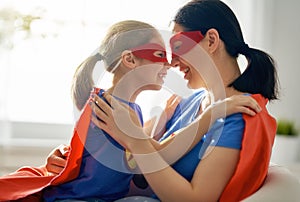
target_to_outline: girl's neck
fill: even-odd
[[[112,85],[107,91],[108,93],[113,95],[123,100],[133,103],[135,103],[137,97],[140,92],[131,90],[132,88],[128,87],[130,86],[120,85]]]
[[[137,90],[133,80],[129,79],[131,78],[126,77],[127,72],[126,69],[119,67],[114,73],[112,84],[112,86],[106,91],[109,93],[125,101],[134,103],[136,100],[136,99],[140,92],[141,91]]]

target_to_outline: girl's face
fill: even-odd
[[[137,79],[139,87],[143,90],[159,90],[161,89],[168,70],[170,66],[166,58],[166,54],[165,45],[163,41],[160,37],[155,37],[153,39],[139,49],[139,46],[136,53],[133,49],[132,54],[137,56],[141,55],[137,60],[137,67],[131,71],[134,73],[135,79]]]
[[[179,67],[179,69],[184,75],[184,80],[185,78],[188,82],[187,84],[189,88],[193,89],[197,89],[203,87],[207,86],[206,85],[199,71],[195,68],[187,61],[181,57],[173,53],[171,65],[173,67]],[[184,31],[183,27],[175,23],[173,29],[173,31],[175,34],[179,32],[184,32]],[[171,46],[174,46],[175,49],[179,46],[183,44],[182,41],[178,41],[174,40],[171,39]],[[201,46],[201,42],[199,40],[198,44]],[[185,37],[184,40],[186,40],[189,38]],[[200,40],[201,40],[201,38],[197,39]]]

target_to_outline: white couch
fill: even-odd
[[[287,169],[286,167],[274,164],[270,164],[268,174],[263,186],[255,193],[242,202],[300,202],[300,180]],[[116,202],[158,202],[158,200],[142,196],[131,196],[121,199],[117,200]]]
[[[270,164],[268,174],[263,186],[255,193],[242,202],[300,202],[300,180],[287,169],[286,167],[274,164]]]

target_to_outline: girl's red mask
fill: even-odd
[[[189,51],[201,41],[204,37],[200,31],[190,31],[188,32],[180,32],[171,37],[170,41],[170,45],[172,52],[172,58],[175,58],[183,55]]]
[[[148,60],[154,62],[159,62],[168,63],[166,52],[165,48],[158,44],[154,43],[148,43],[131,49],[133,55],[134,55],[137,57]]]

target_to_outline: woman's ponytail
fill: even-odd
[[[93,76],[93,71],[95,66],[98,61],[103,60],[103,56],[98,53],[94,55],[89,57],[78,66],[73,77],[73,79],[71,89],[71,93],[73,101],[76,107],[80,110],[83,108],[90,95],[90,93],[94,85]]]
[[[221,39],[225,44],[226,50],[230,56],[237,58],[239,54],[245,55],[248,61],[248,67],[238,78],[229,85],[240,91],[255,94],[259,93],[270,100],[278,98],[278,80],[275,65],[273,59],[266,53],[260,50],[251,48],[245,43],[238,20],[232,10],[222,1],[202,0],[193,0],[188,3],[179,10],[176,15],[174,21],[183,27],[185,31],[193,31],[197,30],[204,34],[205,34],[207,30],[213,28],[218,31]]]
[[[228,86],[232,87],[231,86],[238,90],[238,91],[251,93],[256,95],[257,93],[262,95],[269,100],[278,99],[278,83],[277,72],[275,67],[275,63],[271,56],[264,52],[258,49],[250,48],[245,44],[245,46],[242,46],[239,51],[239,52],[247,57],[248,65],[245,71],[233,82]]]

